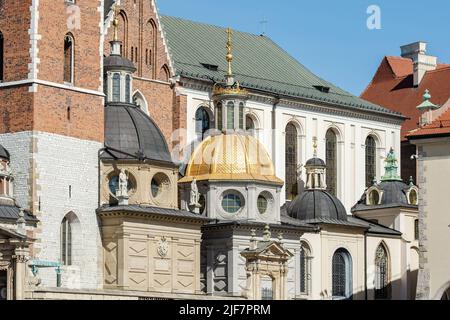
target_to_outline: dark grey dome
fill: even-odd
[[[322,167],[326,167],[326,164],[322,159],[315,157],[309,160],[308,160],[305,166],[311,166]]]
[[[410,204],[407,197],[407,192],[411,187],[405,183],[401,181],[384,181],[376,186],[380,191],[384,191],[379,205],[375,205],[367,206],[367,196],[365,192],[358,202],[352,209],[352,211],[364,210],[370,207],[374,208],[382,206],[383,207],[396,207],[400,206],[413,207],[418,207]]]
[[[105,58],[104,59],[104,64],[103,62],[104,70],[104,71],[108,71],[112,69],[117,69],[129,71],[130,73],[134,73],[136,70],[136,68],[133,62],[119,55],[111,55]]]
[[[133,104],[119,103],[109,103],[105,109],[105,146],[114,150],[109,150],[117,159],[134,159],[133,155],[143,160],[145,159],[173,163],[166,141],[161,131],[151,118],[143,112],[140,108]],[[102,157],[104,158],[114,158],[106,151]],[[128,154],[128,155],[118,152],[119,150]]]
[[[5,149],[1,144],[0,147],[0,159],[3,159],[9,161],[10,159],[10,155],[7,149]]]
[[[299,196],[295,200],[290,203],[287,209],[287,212],[290,217],[300,220],[311,220],[330,219],[347,221],[347,214],[345,208],[338,198],[323,190],[306,190]]]

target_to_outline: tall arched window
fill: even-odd
[[[127,75],[125,81],[125,96],[126,102],[131,103],[131,76],[129,75]]]
[[[251,116],[247,115],[245,120],[246,122],[246,131],[247,131],[253,135],[254,135],[255,127],[255,123]]]
[[[63,72],[64,82],[69,83],[73,83],[73,79],[74,59],[74,42],[73,37],[71,34],[67,34],[64,39],[64,70]]]
[[[4,40],[2,32],[0,32],[0,81],[1,83],[4,79]]]
[[[368,136],[366,140],[365,145],[366,155],[365,166],[366,173],[365,171],[366,179],[366,187],[370,187],[371,186],[373,181],[376,176],[376,144],[375,140],[372,136]]]
[[[285,145],[285,176],[286,198],[288,200],[294,200],[298,193],[297,169],[298,163],[298,134],[297,129],[294,124],[290,123],[286,126]]]
[[[340,249],[335,252],[333,257],[332,264],[332,293],[333,299],[350,299],[352,296],[352,260],[350,255],[348,251],[344,249]]]
[[[153,78],[155,78],[156,80],[158,70],[157,69],[157,58],[158,36],[158,32],[156,22],[152,19],[150,19],[147,24],[147,29],[149,33],[150,41],[150,55],[149,60],[150,58],[150,63],[153,67]]]
[[[375,264],[375,299],[389,299],[389,260],[387,251],[384,245],[380,244],[376,251]]]
[[[239,108],[239,129],[244,129],[244,104],[242,103],[240,103]]]
[[[235,115],[234,104],[233,102],[228,102],[227,107],[227,129],[234,129],[234,119]]]
[[[203,107],[200,107],[196,112],[195,118],[196,124],[196,132],[199,137],[200,137],[202,141],[205,137],[205,133],[210,129],[210,117],[207,110]]]
[[[63,220],[61,224],[61,263],[64,265],[71,265],[72,263],[72,229],[71,222],[67,216],[63,219]]]
[[[332,195],[337,196],[337,137],[335,132],[331,129],[327,131],[326,138],[326,166],[327,164],[326,178],[327,186],[328,190]]]
[[[300,252],[300,293],[303,295],[309,295],[310,293],[311,270],[311,251],[309,247],[306,243],[302,242]]]
[[[113,76],[113,81],[112,90],[113,102],[119,102],[120,100],[120,83],[121,79],[120,78],[120,74],[116,73]]]
[[[218,130],[222,130],[223,128],[223,112],[222,104],[223,103],[219,102],[216,107],[216,111],[217,117],[216,119],[217,127]]]

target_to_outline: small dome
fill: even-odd
[[[119,159],[133,159],[132,154],[143,159],[173,163],[166,141],[161,131],[151,118],[147,115],[136,105],[123,103],[109,103],[105,110],[105,147],[117,150],[127,153],[128,155],[111,150],[108,151]],[[103,158],[114,158],[107,152],[103,154]]]
[[[117,69],[129,71],[130,73],[134,73],[136,70],[136,68],[133,62],[119,55],[115,55],[113,54],[103,59],[105,60],[104,61],[103,65],[104,67],[104,71],[115,70]]]
[[[307,161],[306,165],[304,166],[306,167],[310,166],[311,167],[326,167],[326,164],[322,159],[315,157]]]
[[[332,219],[336,220],[347,221],[347,214],[345,208],[338,198],[323,190],[306,190],[304,192],[288,205],[287,212],[290,217],[300,220]]]
[[[406,207],[415,206],[409,203],[407,193],[411,188],[411,186],[409,186],[405,183],[401,181],[385,181],[375,186],[378,191],[383,191],[380,203],[375,205],[371,205],[371,207],[382,206],[386,207],[403,206],[408,206]],[[362,197],[358,202],[352,209],[352,211],[355,211],[367,209],[367,192],[365,192]]]
[[[198,181],[214,180],[218,181],[241,180],[269,182],[279,185],[283,185],[283,181],[276,177],[274,167],[270,157],[264,146],[255,138],[249,135],[229,134],[223,135],[210,136],[203,141],[195,150],[192,154],[186,170],[186,174],[184,178],[180,180],[180,183],[192,182],[194,178]]]
[[[5,149],[1,144],[0,147],[0,159],[6,160],[9,161],[10,159],[10,155],[7,149]]]

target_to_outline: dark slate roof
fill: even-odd
[[[6,220],[10,221],[15,222],[19,217],[20,208],[16,206],[2,205],[0,205],[0,220]],[[24,217],[27,222],[35,223],[38,222],[38,219],[32,215],[29,211],[24,210],[25,215]]]
[[[97,211],[99,214],[104,213],[111,213],[128,212],[133,213],[155,215],[166,216],[191,219],[194,220],[209,221],[212,220],[204,216],[198,215],[187,211],[172,209],[161,208],[155,207],[136,205],[120,206],[106,206],[100,207]]]
[[[403,234],[402,233],[394,229],[389,228],[373,222],[354,216],[349,216],[348,218],[349,222],[355,223],[358,224],[362,224],[368,226],[368,233],[373,234],[381,234],[397,236],[401,236]]]
[[[111,55],[105,58],[104,59],[104,64],[103,62],[104,70],[104,71],[108,71],[112,69],[119,69],[128,71],[132,73],[136,72],[136,68],[134,64],[131,60],[125,58],[119,55]]]
[[[361,110],[394,117],[403,120],[405,118],[399,113],[395,112],[361,99],[316,76],[281,48],[268,37],[235,31],[233,36],[234,48],[234,56],[233,67],[236,78],[243,87],[278,95],[282,95],[320,102],[329,103],[341,108],[353,110]],[[227,70],[227,63],[225,59],[225,48],[226,34],[224,28],[167,16],[161,16],[160,19],[176,74],[188,78],[209,80],[220,82]]]
[[[7,160],[8,162],[10,159],[10,155],[7,149],[5,149],[1,144],[0,146],[0,158],[3,159]]]
[[[309,160],[308,160],[305,166],[313,166],[320,167],[318,166],[326,167],[326,163],[322,159],[315,157]]]
[[[119,159],[136,159],[134,158],[153,160],[168,163],[173,163],[166,141],[161,131],[151,118],[135,105],[122,103],[109,103],[105,109],[105,146],[119,151],[108,151]],[[113,158],[109,153],[105,152],[102,156],[103,160]],[[120,151],[125,153],[117,152]]]
[[[415,209],[418,209],[418,206],[408,204],[408,201],[406,191],[410,189],[408,185],[401,181],[383,181],[378,186],[379,189],[384,191],[381,201],[381,205],[372,205],[370,206],[366,205],[367,201],[366,200],[367,197],[365,192],[356,205],[352,208],[352,212],[367,210],[381,209],[388,208],[399,207],[403,207]]]
[[[331,219],[343,221],[347,221],[347,214],[345,208],[338,198],[323,190],[306,190],[287,206],[287,212],[290,217],[303,221],[326,218],[324,219]]]
[[[6,228],[0,226],[0,232],[4,232],[5,233],[9,236],[13,237],[14,238],[26,239],[27,237],[26,235],[22,234],[10,229]]]
[[[269,224],[271,229],[277,229],[275,228],[281,229],[297,231],[308,231],[313,232],[318,230],[314,226],[303,223],[299,221],[292,221],[296,219],[289,220],[289,216],[287,220],[286,217],[282,217],[282,224],[273,224],[275,223]],[[264,228],[267,224],[267,223],[250,220],[235,220],[231,221],[227,220],[212,220],[204,226],[209,227],[234,226],[255,227]]]

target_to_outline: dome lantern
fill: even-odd
[[[107,103],[132,103],[133,73],[137,70],[133,63],[133,62],[123,57],[122,56],[122,43],[118,38],[118,30],[120,9],[118,5],[114,5],[114,17],[113,21],[114,33],[114,39],[110,42],[111,50],[110,56],[104,59],[104,86]]]
[[[225,133],[244,131],[244,124],[245,126],[244,116],[246,104],[248,97],[248,92],[244,89],[242,89],[239,82],[235,81],[232,69],[233,54],[232,53],[233,48],[232,37],[233,32],[229,27],[227,30],[228,37],[227,46],[226,44],[227,52],[226,58],[228,65],[228,71],[223,82],[215,83],[213,90],[213,97],[215,108],[217,129]]]

